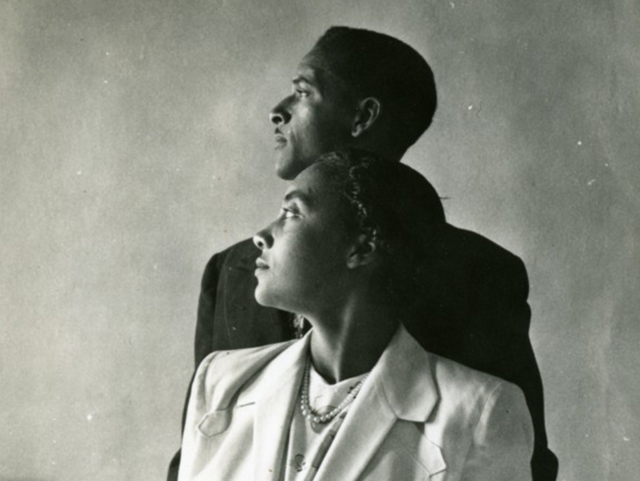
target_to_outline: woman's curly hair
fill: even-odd
[[[415,295],[416,289],[414,282],[418,268],[428,260],[431,244],[439,226],[445,223],[444,209],[436,191],[426,178],[407,165],[386,160],[370,153],[354,149],[345,149],[322,155],[318,161],[322,171],[331,176],[344,200],[343,217],[347,233],[362,233],[368,236],[384,258],[385,289],[392,295],[393,300],[403,303],[412,302],[408,297]]]

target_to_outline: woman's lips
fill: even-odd
[[[262,258],[258,258],[257,260],[256,258],[256,267],[255,271],[257,272],[268,269],[269,267],[267,263]]]
[[[287,139],[286,136],[281,133],[277,131],[276,130],[275,137],[275,147],[276,149],[284,147],[287,143]]]

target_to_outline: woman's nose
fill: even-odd
[[[268,227],[256,233],[253,237],[253,242],[256,247],[263,251],[269,248],[273,245],[273,236],[271,235],[269,227]]]
[[[269,118],[272,123],[277,126],[288,123],[291,119],[291,115],[288,110],[289,97],[286,97],[281,101],[273,108],[269,114]]]

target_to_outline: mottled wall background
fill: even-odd
[[[545,383],[550,444],[560,458],[560,480],[632,480],[640,470],[640,163],[640,5],[638,1],[416,0],[342,2],[111,0],[0,0],[0,481],[124,480],[163,479],[169,459],[178,445],[183,397],[192,371],[192,345],[200,277],[209,255],[251,234],[276,214],[284,184],[273,175],[272,130],[267,121],[267,110],[287,92],[297,61],[330,24],[362,26],[393,34],[413,45],[431,61],[437,76],[442,103],[434,126],[405,159],[428,176],[447,200],[448,216],[453,223],[479,231],[520,255],[529,267],[534,318],[531,333]]]

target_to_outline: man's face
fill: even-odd
[[[307,316],[328,311],[341,297],[348,274],[347,260],[350,244],[341,219],[341,196],[333,182],[322,172],[320,165],[314,165],[300,174],[290,186],[285,196],[280,213],[277,219],[254,236],[254,242],[262,251],[256,262],[256,275],[258,283],[255,293],[256,300],[263,305],[278,308]]]
[[[276,172],[279,177],[289,180],[294,178],[322,154],[350,145],[353,140],[351,133],[352,124],[356,114],[356,102],[339,79],[330,73],[327,68],[327,60],[321,58],[312,51],[304,57],[298,68],[296,76],[293,80],[292,93],[280,101],[271,111],[270,118],[275,127]]]

